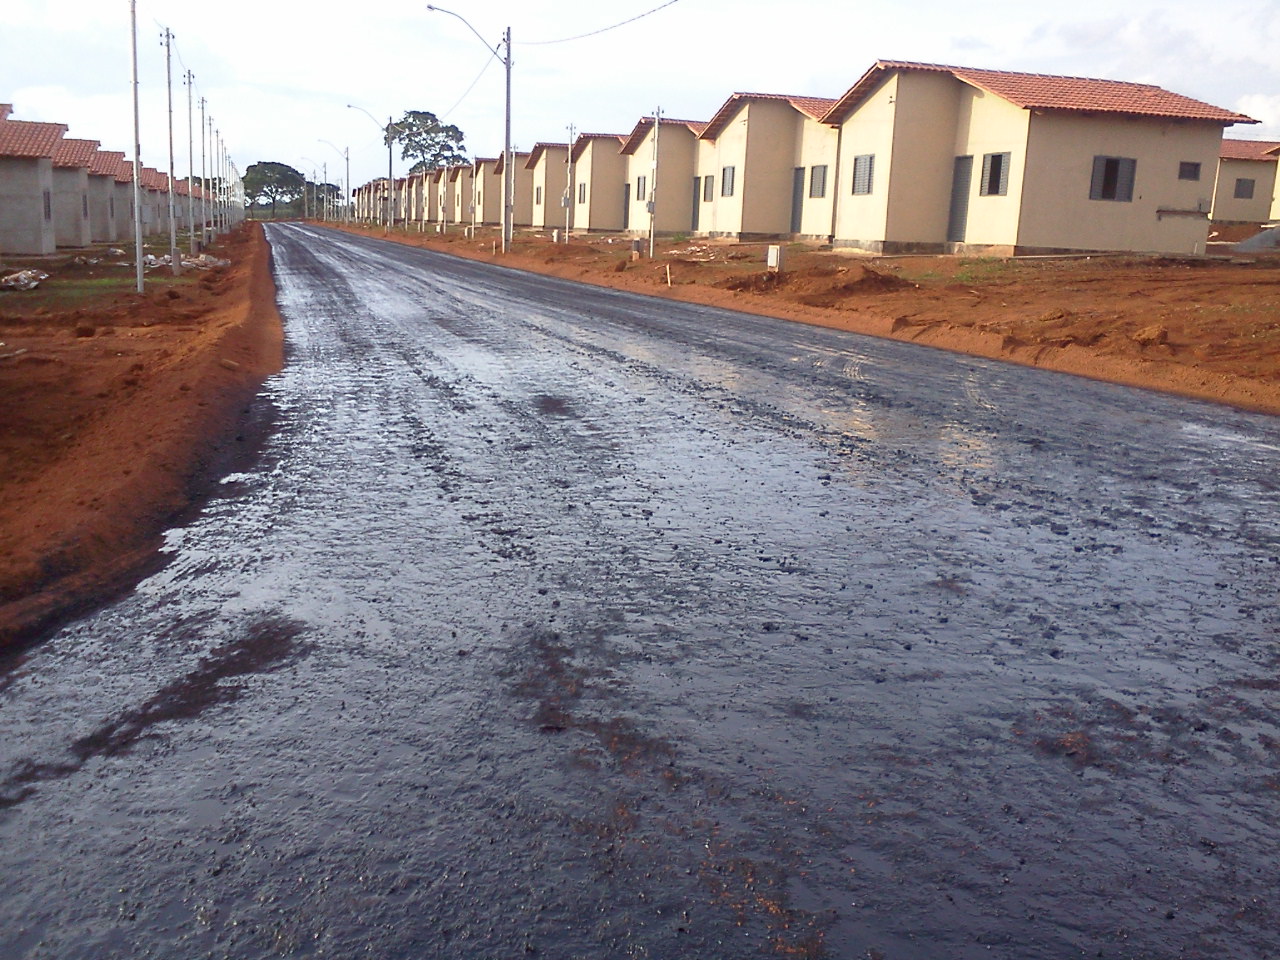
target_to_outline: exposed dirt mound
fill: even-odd
[[[846,265],[818,266],[780,272],[753,273],[721,280],[714,285],[730,291],[770,295],[812,306],[840,309],[848,299],[916,286],[891,274],[881,273],[861,264],[853,263]]]
[[[211,470],[237,446],[237,421],[264,378],[282,364],[282,338],[270,273],[269,250],[258,226],[250,225],[226,238],[218,251],[232,266],[176,278],[154,274],[144,295],[132,293],[132,271],[113,266],[50,262],[44,268],[52,278],[36,290],[0,296],[0,483],[0,647],[28,636],[137,577],[155,558],[161,530],[202,491]]]

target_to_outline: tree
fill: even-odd
[[[261,161],[248,166],[242,179],[245,194],[252,208],[264,197],[271,202],[271,217],[275,219],[277,203],[282,201],[287,203],[302,195],[306,182],[305,178],[300,172],[288,165],[276,162]]]
[[[430,111],[409,110],[405,113],[402,119],[388,126],[384,134],[384,142],[389,146],[393,143],[399,143],[402,149],[401,156],[404,160],[414,159],[410,174],[468,162],[463,143],[464,135],[458,127],[443,123]]]

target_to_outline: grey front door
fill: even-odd
[[[700,206],[701,200],[701,177],[695,176],[692,182],[692,203],[691,230],[696,231],[699,229]]]
[[[955,156],[948,227],[946,239],[948,243],[963,243],[966,235],[968,207],[972,176],[973,156]]]
[[[805,175],[805,167],[795,167],[793,171],[792,203],[790,223],[790,232],[797,235],[801,230],[804,197]]]

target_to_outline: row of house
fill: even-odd
[[[123,152],[102,150],[100,141],[66,138],[66,124],[11,120],[12,104],[0,104],[0,253],[47,256],[60,247],[75,248],[97,243],[129,242],[134,239],[135,214],[134,167]],[[169,232],[169,175],[149,167],[142,167],[139,174],[143,236],[157,235]],[[175,226],[185,231],[205,217],[202,201],[207,198],[198,185],[189,192],[186,181],[178,180],[173,183]]]
[[[515,157],[515,226],[738,238],[812,238],[871,252],[969,252],[1020,253],[1107,250],[1203,253],[1209,219],[1263,222],[1278,215],[1275,173],[1280,143],[1223,140],[1224,128],[1257,120],[1147,84],[880,60],[838,99],[735,92],[707,122],[644,117],[626,134],[582,134],[572,143],[541,143]],[[414,175],[394,181],[391,206],[396,220],[434,228],[500,222],[503,157]],[[355,190],[356,216],[376,221],[386,216],[388,182],[382,179]]]

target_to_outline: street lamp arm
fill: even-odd
[[[493,55],[496,59],[503,60],[499,52],[500,43],[490,47],[488,42],[474,27],[466,18],[455,12],[450,10],[429,4],[425,8],[430,11],[446,13],[462,21],[471,31]]]

